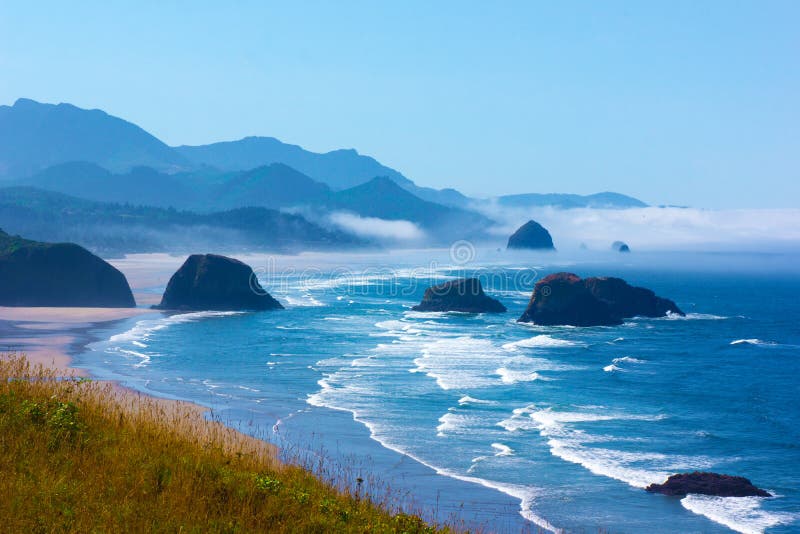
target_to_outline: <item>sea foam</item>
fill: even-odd
[[[779,525],[784,525],[792,523],[800,519],[800,514],[781,512],[767,511],[760,507],[765,498],[757,497],[721,497],[691,494],[680,500],[682,506],[696,514],[702,515],[735,531],[744,534],[761,534],[767,529]]]

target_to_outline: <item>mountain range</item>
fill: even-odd
[[[330,226],[331,214],[342,211],[363,217],[409,222],[424,230],[428,244],[483,236],[493,222],[478,211],[491,201],[470,198],[452,189],[438,190],[419,186],[398,171],[350,148],[318,154],[270,137],[252,137],[200,146],[169,146],[140,127],[99,110],[85,110],[69,104],[46,104],[20,98],[13,106],[0,106],[0,185],[12,187],[17,199],[19,191],[59,192],[72,200],[58,204],[62,207],[82,199],[98,203],[142,206],[191,212],[195,218],[245,208],[289,211],[313,225]],[[645,206],[640,200],[615,193],[601,193],[589,196],[549,194],[510,195],[490,200],[503,207],[532,207],[550,205],[561,208],[585,207],[624,208]],[[53,240],[52,235],[29,234],[40,239]],[[8,195],[3,209],[9,210]]]

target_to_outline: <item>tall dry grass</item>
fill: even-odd
[[[0,360],[0,532],[437,532],[415,515],[393,514],[359,493],[335,488],[304,469],[279,462],[272,446],[205,419],[196,407],[132,394],[110,385],[62,375],[41,366],[32,367],[23,356],[9,355]]]

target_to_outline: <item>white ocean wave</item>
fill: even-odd
[[[502,348],[509,351],[513,351],[522,348],[543,348],[566,347],[577,345],[576,343],[566,340],[554,338],[548,335],[541,334],[530,338],[504,344]]]
[[[467,405],[471,404],[484,405],[495,405],[499,404],[496,401],[484,400],[479,399],[468,396],[462,396],[458,401],[458,405]]]
[[[730,345],[742,345],[765,346],[777,346],[778,344],[774,342],[770,341],[766,341],[754,338],[747,339],[738,339],[731,342]]]
[[[535,430],[545,438],[552,454],[566,461],[578,464],[595,474],[619,480],[635,487],[643,488],[654,482],[661,482],[676,471],[710,468],[713,464],[708,458],[673,455],[667,455],[656,452],[623,451],[586,445],[590,443],[613,440],[611,436],[595,436],[583,430],[574,428],[573,424],[620,420],[641,421],[645,422],[662,420],[665,416],[611,413],[575,412],[563,412],[531,405],[513,411],[513,416],[497,424],[511,432]]]
[[[721,320],[725,320],[730,317],[710,314],[698,313],[688,313],[684,316],[674,313],[668,312],[666,316],[660,318],[656,318],[656,320]]]
[[[500,376],[501,381],[505,384],[514,384],[520,382],[529,382],[537,380],[552,380],[542,376],[535,372],[519,371],[511,370],[504,367],[500,367],[495,372],[496,375]]]
[[[501,443],[492,443],[491,446],[496,451],[495,456],[499,457],[506,456],[512,456],[514,453],[513,449]]]
[[[758,497],[721,497],[689,494],[681,500],[681,504],[687,509],[698,515],[702,515],[735,531],[744,534],[760,534],[769,528],[780,525],[786,525],[800,520],[800,514],[763,510],[760,505],[766,499]]]

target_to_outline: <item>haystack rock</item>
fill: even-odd
[[[508,240],[507,248],[512,249],[527,249],[554,250],[554,247],[551,235],[545,228],[535,221],[530,220],[520,227]]]
[[[650,484],[645,491],[674,496],[684,496],[688,494],[698,494],[725,497],[746,497],[750,496],[771,497],[772,495],[766,491],[755,486],[746,478],[738,476],[732,476],[707,472],[695,472],[672,475],[662,484]]]
[[[44,243],[11,236],[0,230],[0,306],[94,307],[117,308],[135,307],[135,301],[125,276],[112,265],[80,246],[72,243]]]
[[[626,253],[630,252],[630,250],[629,246],[625,243],[621,241],[615,241],[612,245],[612,249],[618,252],[622,253]]]
[[[622,324],[623,319],[636,316],[659,317],[671,314],[685,315],[672,300],[660,298],[648,289],[631,286],[620,278],[588,278],[584,280],[572,273],[563,272],[550,275],[541,280],[535,285],[532,297],[526,310],[520,318],[518,322],[530,322],[542,325],[606,326]]]
[[[427,289],[420,304],[411,308],[416,311],[431,312],[445,312],[452,311],[470,313],[501,313],[506,311],[505,306],[497,300],[486,295],[479,280],[475,278],[469,278],[450,281]]]
[[[235,259],[213,254],[197,255],[189,257],[178,271],[171,277],[158,309],[179,310],[212,310],[219,311],[284,309],[282,305],[265,291],[259,284],[251,267]]]

